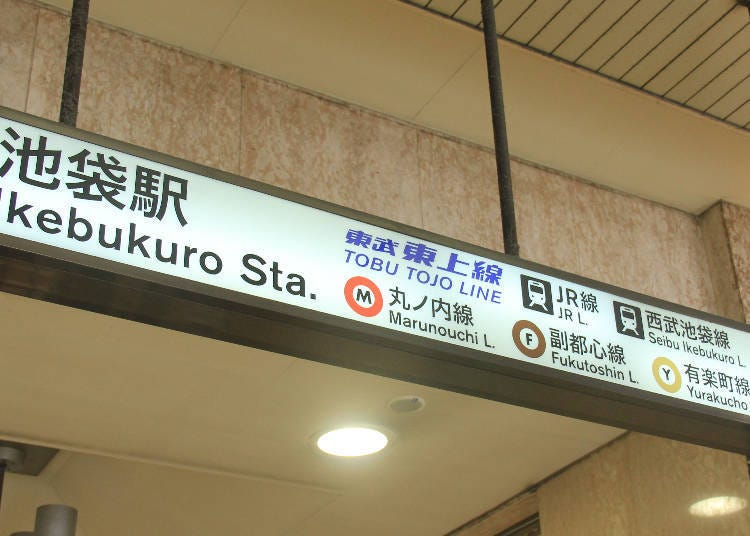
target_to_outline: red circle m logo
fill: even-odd
[[[370,317],[376,316],[383,309],[383,297],[381,291],[374,282],[367,278],[360,276],[356,276],[349,279],[346,283],[344,289],[344,295],[347,303],[351,309],[361,316]]]

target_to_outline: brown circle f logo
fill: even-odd
[[[382,293],[375,283],[369,279],[361,276],[357,276],[349,279],[346,283],[344,289],[344,295],[347,303],[351,309],[361,316],[372,317],[378,314],[382,309],[384,303]]]
[[[530,358],[540,358],[546,349],[546,341],[542,332],[535,324],[527,320],[520,320],[513,325],[512,333],[514,342],[518,349],[526,356]]]

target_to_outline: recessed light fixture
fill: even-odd
[[[747,500],[739,497],[731,496],[717,496],[698,501],[690,506],[689,511],[692,515],[700,517],[714,517],[732,514],[741,510],[747,506]]]
[[[421,397],[414,395],[408,395],[395,398],[389,401],[388,406],[391,410],[397,413],[414,413],[422,410],[426,404],[425,400]]]
[[[346,457],[356,457],[369,455],[381,451],[388,443],[388,437],[381,431],[373,428],[365,427],[347,427],[333,430],[325,433],[318,437],[316,443],[317,447],[322,451],[330,455]]]

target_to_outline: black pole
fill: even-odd
[[[495,20],[495,8],[493,0],[481,0],[481,7],[489,86],[496,162],[500,195],[502,224],[503,228],[504,250],[506,254],[518,256],[519,252],[516,230],[516,223],[512,188],[507,135],[504,109],[497,34]]]
[[[59,122],[72,126],[76,125],[85,45],[89,7],[89,0],[73,0],[70,23],[69,37],[61,103]]]
[[[2,501],[2,494],[3,490],[5,473],[7,468],[7,463],[4,461],[0,461],[0,509],[1,511]]]

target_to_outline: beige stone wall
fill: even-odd
[[[721,203],[724,218],[736,281],[744,314],[745,322],[750,323],[750,210],[730,203]]]
[[[718,312],[723,316],[743,322],[750,322],[750,209],[722,201],[717,203],[703,214],[700,219],[713,286],[716,293]]]
[[[739,290],[732,249],[730,243],[724,211],[725,203],[719,202],[702,214],[699,219],[709,264],[709,275],[716,293],[717,311],[719,315],[739,321],[745,321],[745,316]]]
[[[750,504],[750,481],[744,456],[737,455],[640,434],[631,433],[579,463],[541,487],[539,493],[542,533],[547,536],[592,535],[623,536],[742,536],[750,534],[750,516],[746,510],[725,517],[703,518],[691,516],[688,509],[693,503],[709,497],[730,495],[746,499]]]
[[[320,97],[259,76],[166,47],[94,22],[89,28],[80,101],[78,127],[143,146],[500,251],[502,231],[492,152],[386,118],[368,111]],[[710,272],[700,224],[694,216],[630,196],[626,196],[514,160],[512,165],[522,257],[709,312],[725,313]],[[0,0],[0,9],[13,24],[0,24],[0,104],[52,119],[57,117],[67,34],[66,15],[22,0]]]

